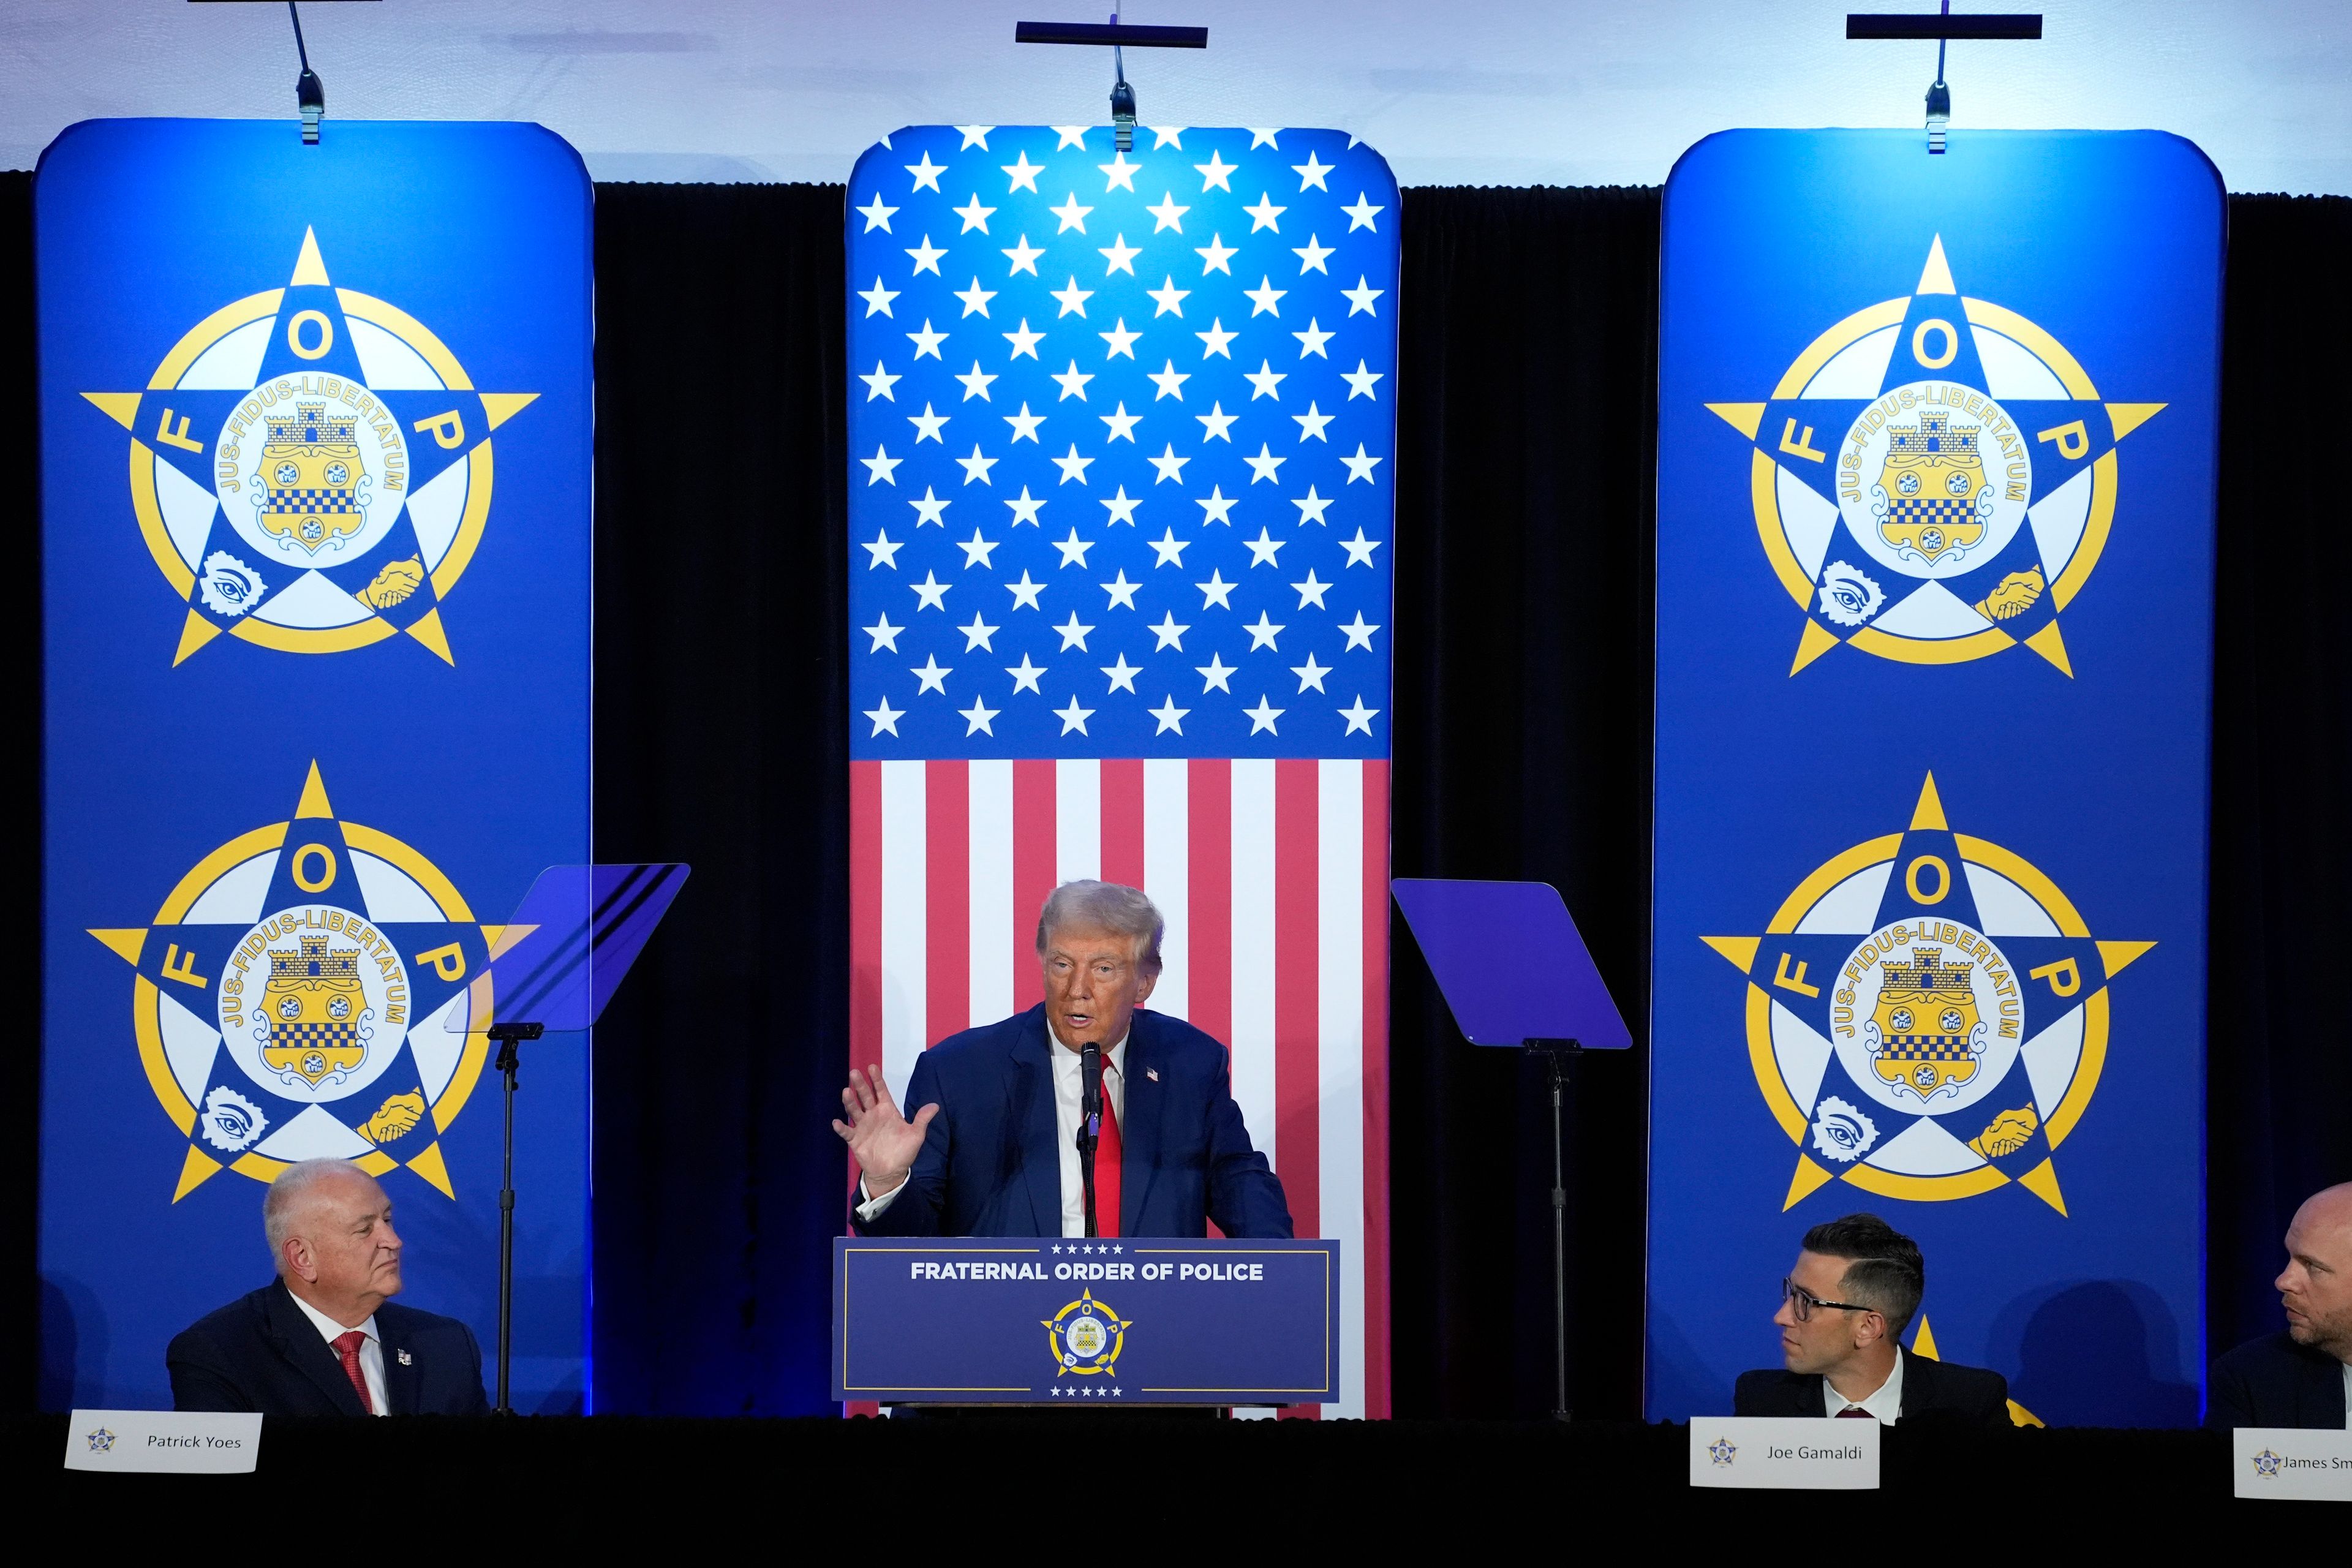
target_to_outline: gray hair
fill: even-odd
[[[1138,888],[1092,879],[1078,879],[1062,883],[1046,900],[1037,922],[1036,949],[1042,958],[1047,948],[1050,930],[1085,928],[1104,931],[1128,937],[1135,945],[1138,966],[1148,974],[1158,974],[1162,965],[1160,948],[1165,928],[1164,919],[1150,899]]]
[[[284,1268],[284,1243],[294,1234],[300,1207],[307,1194],[322,1181],[342,1173],[372,1180],[361,1167],[348,1159],[319,1158],[293,1163],[279,1173],[266,1191],[263,1207],[265,1231],[274,1261],[281,1273]]]

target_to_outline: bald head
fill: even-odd
[[[2340,1230],[2352,1226],[2352,1181],[2324,1188],[2307,1199],[2298,1211],[2295,1224],[2307,1222]]]
[[[2308,1198],[2299,1208],[2285,1236],[2288,1263],[2273,1284],[2280,1290],[2291,1336],[2298,1342],[2315,1347],[2344,1362],[2352,1363],[2352,1182],[2328,1187]]]

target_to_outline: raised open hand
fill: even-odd
[[[910,1121],[900,1113],[887,1087],[879,1064],[864,1072],[853,1068],[842,1097],[848,1121],[835,1121],[832,1127],[846,1143],[862,1173],[867,1198],[878,1198],[901,1184],[923,1145],[927,1127],[940,1109],[935,1103],[923,1106]]]

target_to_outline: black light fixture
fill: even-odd
[[[297,105],[302,127],[302,140],[305,145],[318,145],[326,105],[323,82],[310,64],[296,0],[286,0],[296,40],[300,68],[296,86]],[[225,0],[189,0],[191,4],[218,4]],[[254,3],[254,0],[226,0],[229,3]]]
[[[1115,12],[1109,24],[1016,22],[1015,43],[1092,45],[1114,47],[1115,79],[1110,97],[1116,151],[1132,151],[1137,114],[1135,91],[1123,76],[1123,46],[1205,48],[1209,33],[1205,27],[1123,25]]]
[[[1909,14],[1848,14],[1846,37],[1850,39],[1937,40],[1938,47],[1937,73],[1925,100],[1928,153],[1944,154],[1951,110],[1950,93],[1945,79],[1946,51],[1950,38],[2039,40],[2042,36],[2042,14],[2012,13],[1955,16],[1950,14],[1950,0],[1942,0],[1940,14],[1927,16]]]
[[[307,145],[316,145],[320,140],[320,124],[325,111],[325,96],[322,81],[309,63],[296,0],[287,0],[297,42],[300,68],[296,88],[298,109],[301,119],[303,142]]]

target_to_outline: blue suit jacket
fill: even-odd
[[[911,1074],[903,1106],[909,1116],[928,1102],[940,1105],[904,1189],[871,1224],[856,1223],[860,1234],[893,1236],[1059,1236],[1062,1212],[1059,1142],[1047,1026],[1043,1003],[1010,1019],[951,1036],[923,1054]],[[1119,1235],[1198,1238],[1211,1218],[1231,1237],[1290,1237],[1293,1225],[1279,1180],[1254,1147],[1230,1089],[1228,1053],[1214,1038],[1181,1021],[1138,1008],[1126,1046]]]

